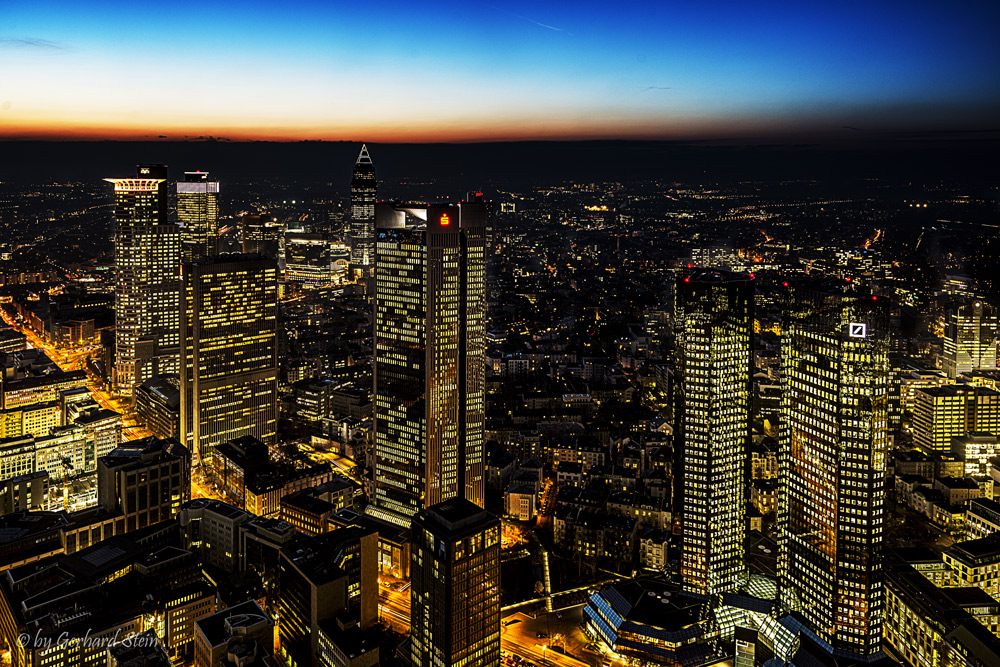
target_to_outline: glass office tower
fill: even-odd
[[[181,242],[180,228],[167,222],[167,167],[163,165],[138,165],[136,178],[114,178],[104,179],[114,185],[114,221],[116,276],[115,304],[116,324],[116,358],[113,384],[116,394],[133,397],[135,387],[154,375],[177,372],[179,336],[179,317]]]
[[[176,183],[177,197],[177,209],[178,219],[182,227],[183,261],[188,262],[198,258],[215,254],[218,231],[218,212],[219,182],[208,180],[208,172],[185,172],[184,181]]]
[[[735,589],[746,569],[745,558],[747,461],[751,431],[752,361],[754,286],[751,276],[710,269],[696,269],[683,272],[676,283],[675,308],[676,323],[675,428],[674,434],[676,454],[675,506],[681,526],[681,574],[686,590],[714,596]]]
[[[257,255],[236,254],[205,258],[183,266],[184,306],[182,319],[182,349],[180,371],[182,432],[185,444],[206,464],[214,446],[235,438],[252,436],[269,445],[275,442],[277,421],[277,269],[275,260]]]
[[[484,315],[486,203],[463,203],[456,205],[415,206],[379,204],[377,208],[377,254],[374,337],[374,490],[375,514],[404,526],[418,510],[454,497],[463,497],[481,507],[484,502]]]
[[[784,301],[782,340],[782,417],[779,446],[778,575],[785,609],[799,611],[811,628],[841,656],[864,659],[879,654],[884,603],[882,553],[885,525],[885,481],[888,445],[887,420],[889,323],[884,303],[872,295],[856,293],[840,281],[805,281],[789,286]]]
[[[354,166],[351,187],[351,200],[349,233],[350,237],[350,263],[353,270],[361,270],[364,275],[368,274],[375,263],[375,208],[377,193],[377,184],[374,165],[364,144]]]

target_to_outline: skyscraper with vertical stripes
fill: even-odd
[[[484,503],[484,375],[485,355],[484,306],[487,203],[465,202],[455,205],[401,205],[381,204],[377,206],[377,255],[374,330],[374,445],[373,513],[404,526],[418,510],[460,496],[481,507]]]

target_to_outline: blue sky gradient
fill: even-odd
[[[836,130],[846,125],[879,131],[993,129],[1000,107],[1000,3],[992,2],[607,2],[240,2],[222,0],[198,3],[74,2],[0,3],[0,136],[170,137],[209,135],[244,138],[416,141],[551,138],[711,138]]]

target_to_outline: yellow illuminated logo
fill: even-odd
[[[446,213],[444,213],[440,216],[439,221],[441,226],[449,226],[451,221],[449,215]]]

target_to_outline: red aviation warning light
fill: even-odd
[[[451,222],[450,217],[447,213],[442,213],[439,219],[440,226],[449,226]]]

